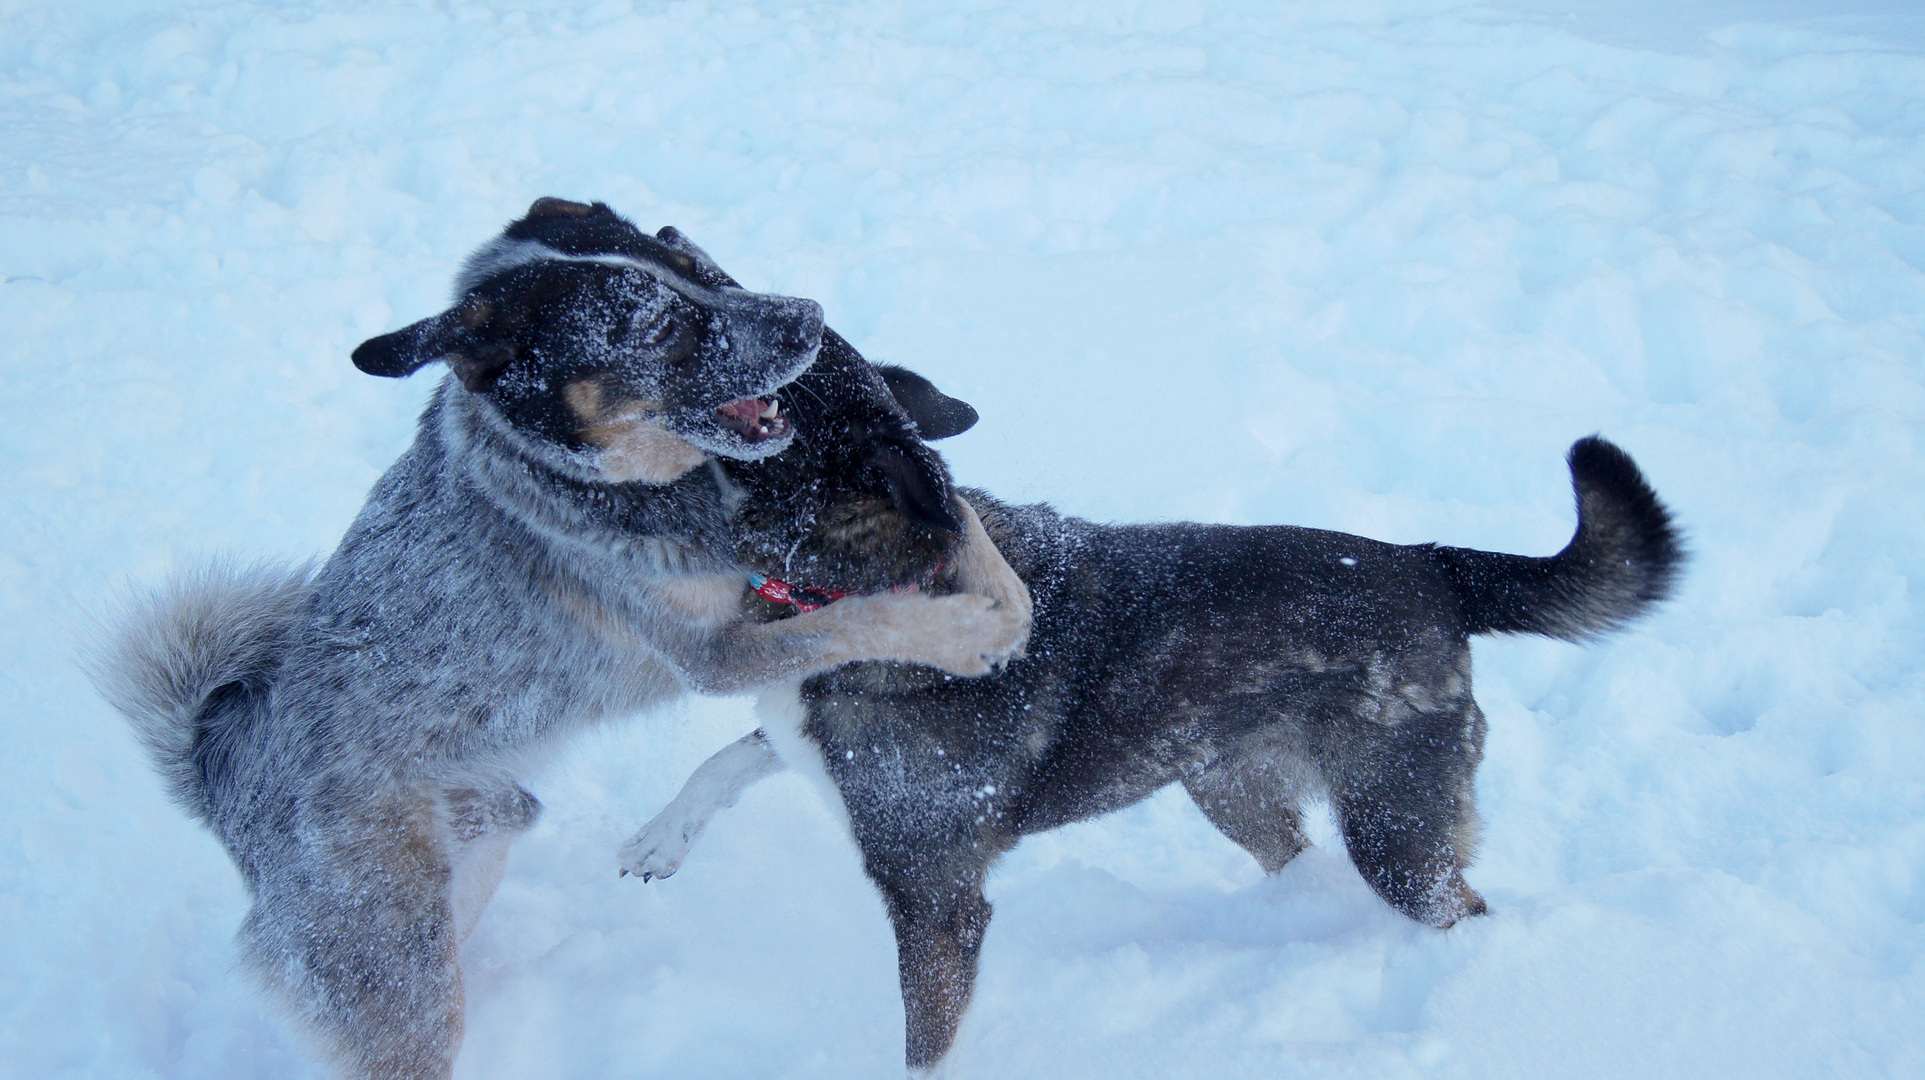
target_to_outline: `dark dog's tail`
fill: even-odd
[[[1627,453],[1598,436],[1575,442],[1567,456],[1577,503],[1578,529],[1564,551],[1547,559],[1440,546],[1432,549],[1432,557],[1450,578],[1461,598],[1469,633],[1530,633],[1577,641],[1592,638],[1622,627],[1670,595],[1686,557],[1682,542],[1669,514]]]
[[[204,822],[210,822],[204,752],[211,745],[206,728],[236,695],[258,696],[278,667],[283,648],[310,595],[311,567],[264,563],[248,566],[220,562],[178,574],[163,585],[128,596],[102,625],[98,639],[83,653],[82,662],[102,696],[129,719],[178,803]]]

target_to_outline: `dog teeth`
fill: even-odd
[[[772,419],[779,415],[780,407],[780,403],[779,399],[771,399],[770,403],[759,415],[761,419],[767,420]]]

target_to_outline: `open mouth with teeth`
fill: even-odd
[[[786,436],[792,427],[787,417],[780,416],[780,400],[772,396],[766,400],[759,398],[742,398],[722,406],[716,410],[717,416],[725,427],[749,443],[757,443]]]

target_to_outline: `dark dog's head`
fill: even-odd
[[[787,412],[798,431],[793,446],[782,455],[754,462],[726,462],[723,468],[744,494],[734,518],[738,560],[771,575],[814,588],[867,591],[925,581],[959,542],[961,528],[949,472],[941,456],[923,441],[965,431],[977,418],[970,406],[940,393],[925,379],[904,369],[872,365],[834,331],[828,330],[817,363],[795,380],[787,394]]]
[[[785,390],[783,413],[795,430],[794,443],[782,454],[751,461],[724,461],[724,470],[739,490],[733,521],[738,559],[745,565],[811,588],[868,591],[923,581],[943,562],[961,536],[947,464],[925,441],[959,434],[977,422],[975,409],[938,391],[927,379],[900,367],[872,365],[841,336],[825,328],[818,359]],[[696,262],[692,274],[713,289],[737,289],[736,282],[674,228],[663,228],[656,238]]]
[[[488,399],[515,428],[581,456],[604,480],[666,483],[712,455],[735,460],[763,459],[787,447],[795,432],[773,395],[813,362],[823,341],[821,308],[812,301],[745,292],[721,275],[704,253],[668,229],[666,239],[648,236],[606,207],[545,198],[470,258],[457,280],[455,306],[440,315],[363,343],[352,355],[357,368],[396,378],[443,359],[468,391]]]

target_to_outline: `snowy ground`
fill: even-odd
[[[310,1076],[297,1047],[230,968],[243,891],[217,845],[170,807],[124,729],[71,666],[72,637],[113,586],[210,551],[325,553],[404,441],[430,383],[367,380],[345,361],[362,338],[437,310],[459,257],[542,193],[607,200],[645,225],[681,225],[751,286],[813,297],[869,356],[913,365],[982,410],[982,425],[946,449],[963,480],[1096,518],[1287,522],[1533,553],[1554,551],[1571,528],[1562,448],[1600,430],[1634,453],[1689,529],[1696,557],[1680,600],[1633,632],[1591,649],[1520,639],[1478,645],[1479,693],[1492,725],[1480,787],[1489,843],[1471,875],[1494,913],[1439,935],[1389,914],[1328,842],[1270,880],[1176,796],[1025,843],[990,883],[997,914],[955,1061],[957,1077],[1905,1077],[1925,1074],[1925,613],[1910,587],[1925,574],[1925,26],[1908,2],[1447,0],[969,2],[223,3],[0,3],[0,596],[0,1073],[34,1078]],[[466,951],[470,1028],[461,1077],[882,1077],[899,1075],[900,1013],[885,918],[813,788],[789,776],[755,789],[670,882],[617,881],[613,849],[705,755],[753,724],[743,700],[696,702],[588,740],[532,784],[550,808]]]

